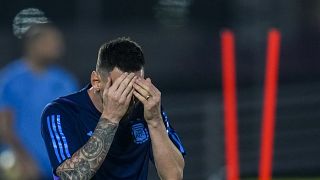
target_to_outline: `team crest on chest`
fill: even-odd
[[[134,140],[135,143],[137,144],[141,144],[145,142],[149,139],[149,134],[147,128],[145,127],[143,123],[138,123],[133,125],[132,126],[132,133]]]

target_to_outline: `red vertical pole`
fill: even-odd
[[[224,117],[225,139],[225,148],[226,170],[226,174],[227,180],[239,180],[239,170],[238,151],[238,147],[237,116],[237,109],[236,86],[236,80],[235,57],[235,53],[234,34],[229,30],[222,31],[221,38],[222,62],[222,76],[223,90],[224,112]]]
[[[260,156],[259,175],[259,180],[272,180],[272,164],[273,156],[274,134],[275,125],[276,109],[277,101],[278,79],[279,60],[280,52],[280,42],[281,36],[280,32],[276,29],[270,29],[268,36],[267,44],[266,67],[265,76],[264,95],[264,99],[262,119],[262,128]]]

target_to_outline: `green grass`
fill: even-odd
[[[275,180],[320,180],[320,177],[292,177],[288,178],[280,177],[276,177],[272,179]],[[258,180],[258,178],[243,178],[240,180]]]

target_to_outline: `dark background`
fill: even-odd
[[[105,0],[59,0],[51,1],[29,0],[0,0],[0,68],[19,56],[21,51],[20,42],[13,36],[11,27],[13,18],[17,12],[26,7],[36,7],[42,9],[46,14],[64,33],[66,44],[66,53],[59,63],[77,77],[81,86],[89,82],[90,72],[94,69],[99,46],[104,42],[120,36],[130,37],[142,46],[147,61],[146,68],[147,76],[150,76],[162,92],[163,102],[170,119],[180,136],[187,150],[185,174],[185,179],[222,179],[225,175],[221,77],[220,42],[220,31],[227,27],[235,32],[236,37],[238,104],[240,147],[240,170],[243,177],[253,176],[257,174],[259,155],[262,100],[264,78],[267,31],[274,26],[281,31],[282,35],[276,132],[275,139],[274,176],[319,176],[320,162],[320,75],[320,1],[312,0],[305,1],[293,0],[174,0],[119,0],[115,1]],[[150,180],[155,177],[154,169],[150,174]]]

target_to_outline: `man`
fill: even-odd
[[[62,37],[60,31],[51,24],[46,23],[42,21],[39,23],[41,12],[37,14],[37,10],[31,9],[31,15],[25,10],[18,14],[15,20],[23,25],[23,30],[18,30],[17,27],[22,27],[19,25],[15,26],[14,32],[22,38],[23,46],[23,50],[22,58],[16,60],[7,65],[0,73],[0,133],[1,141],[5,143],[14,153],[16,157],[17,166],[19,177],[18,179],[47,179],[52,178],[52,172],[48,156],[41,136],[39,119],[44,106],[49,102],[66,93],[70,93],[76,90],[76,84],[73,78],[66,72],[53,64],[57,58],[59,58],[62,52]]]
[[[161,99],[159,90],[154,86],[149,78],[144,79],[144,58],[141,48],[134,42],[125,38],[120,38],[102,45],[99,51],[96,69],[91,75],[91,85],[76,93],[58,99],[47,105],[43,112],[42,119],[42,133],[50,158],[54,174],[62,179],[147,179],[148,164],[150,160],[154,162],[161,179],[182,179],[184,166],[184,149],[176,133],[170,125],[167,117],[160,104]]]

